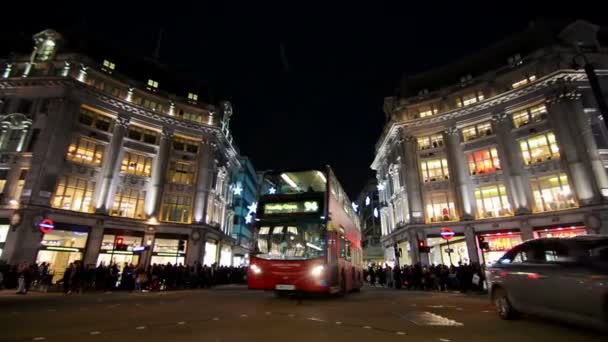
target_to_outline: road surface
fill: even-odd
[[[529,317],[516,321],[503,321],[498,318],[485,296],[449,293],[396,291],[392,289],[368,288],[343,298],[306,298],[302,301],[292,298],[280,298],[271,293],[250,291],[241,286],[228,286],[211,290],[197,290],[139,294],[118,292],[65,296],[58,294],[31,294],[20,296],[5,292],[0,294],[0,341],[77,341],[82,342],[113,341],[169,341],[271,341],[275,342],[322,341],[428,341],[443,342],[506,341],[511,342],[540,341],[605,341],[605,335],[587,329]]]

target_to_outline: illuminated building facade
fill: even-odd
[[[0,62],[0,175],[1,203],[0,258],[11,263],[40,261],[50,262],[56,273],[61,273],[70,261],[81,260],[88,265],[116,263],[153,264],[231,263],[232,237],[232,176],[241,168],[229,129],[232,107],[227,101],[215,106],[198,99],[203,90],[195,83],[177,80],[155,61],[140,60],[132,63],[104,55],[99,60],[70,50],[59,33],[47,30],[34,36],[35,45],[31,55],[13,56]],[[42,219],[52,219],[55,227],[48,233],[42,234],[38,226]],[[129,76],[137,70],[141,75]]]
[[[399,94],[385,99],[386,126],[378,143],[372,168],[376,171],[380,191],[382,236],[386,260],[395,261],[395,243],[400,251],[399,263],[449,264],[495,261],[506,250],[522,241],[545,236],[566,236],[595,233],[608,233],[608,178],[605,167],[608,139],[607,131],[584,67],[587,62],[592,65],[604,91],[601,97],[608,98],[608,49],[601,44],[602,32],[598,27],[583,20],[559,27],[538,24],[454,64],[404,79]],[[439,236],[443,227],[452,228],[456,234],[449,244]],[[419,253],[419,243],[431,251]]]

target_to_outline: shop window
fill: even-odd
[[[158,136],[159,136],[158,132],[144,128],[136,126],[131,125],[130,127],[129,125],[128,136],[130,139],[150,144],[158,144]]]
[[[173,146],[174,150],[188,152],[197,154],[198,150],[198,145],[199,143],[197,141],[179,137],[176,137],[173,142]]]
[[[164,194],[163,199],[161,210],[161,219],[167,222],[186,223],[190,223],[191,219],[192,205],[192,198],[189,196],[173,194]]]
[[[501,169],[499,160],[496,148],[488,148],[479,150],[469,153],[467,157],[469,165],[470,175],[479,175],[483,174],[492,173],[496,171]]]
[[[66,156],[66,159],[75,162],[87,165],[97,166],[101,165],[103,156],[104,146],[98,143],[91,139],[86,138],[79,136],[73,137]]]
[[[425,193],[424,199],[426,210],[426,221],[429,223],[449,221],[453,221],[457,219],[454,203],[453,194],[450,192],[434,192],[430,193]]]
[[[180,254],[185,254],[187,247],[187,239],[181,239],[183,240],[178,239],[156,238],[154,242],[153,252],[156,253]],[[180,247],[180,241],[182,242]]]
[[[535,210],[539,212],[550,211],[572,208],[576,207],[577,205],[576,201],[568,180],[568,176],[564,173],[560,173],[547,176],[531,178],[530,185],[532,189],[535,205]]]
[[[3,193],[6,183],[8,175],[9,169],[0,169],[0,193]]]
[[[480,101],[484,100],[484,96],[482,91],[478,91],[473,93],[468,94],[458,97],[456,101],[458,107],[465,107]]]
[[[491,218],[495,217],[508,216],[512,215],[511,209],[508,200],[505,186],[501,184],[489,186],[480,187],[475,190],[475,195],[478,214],[478,218]]]
[[[425,160],[421,161],[421,171],[423,180],[425,183],[429,182],[440,181],[449,179],[449,173],[447,160],[445,157],[440,159],[435,159]]]
[[[538,122],[546,119],[547,115],[547,110],[544,104],[533,106],[520,111],[515,112],[512,117],[514,125],[517,128],[527,125],[531,123]]]
[[[171,183],[182,184],[186,184],[190,185],[194,183],[195,171],[195,165],[189,162],[175,161],[171,161],[169,167],[169,180]]]
[[[464,142],[474,140],[481,137],[485,136],[489,136],[493,134],[492,124],[489,122],[482,123],[466,127],[462,129],[463,138]]]
[[[79,123],[83,125],[95,128],[102,131],[109,132],[111,127],[112,118],[90,107],[86,106],[81,106],[80,113],[78,119]]]
[[[144,206],[145,192],[135,189],[125,188],[118,188],[114,198],[113,208],[110,215],[132,218],[141,219],[145,219],[144,210]]]
[[[525,164],[528,165],[536,163],[540,163],[549,160],[559,158],[559,150],[554,133],[550,132],[530,137],[519,141],[520,146]]]
[[[512,88],[514,89],[525,85],[536,80],[536,76],[534,75],[529,75],[531,76],[527,76],[517,81],[512,84]]]
[[[127,174],[145,177],[150,177],[151,173],[152,162],[152,158],[142,155],[131,152],[125,152],[124,155],[121,166],[121,172]]]
[[[418,145],[418,149],[420,150],[424,150],[426,149],[442,147],[444,144],[443,135],[441,134],[436,134],[428,136],[420,137],[417,139]]]
[[[55,208],[92,213],[94,210],[92,203],[93,194],[95,189],[95,182],[88,180],[70,176],[63,176],[59,178],[58,184],[52,201],[52,206]]]

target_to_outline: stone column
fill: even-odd
[[[586,160],[589,164],[589,169],[594,177],[596,188],[596,194],[604,198],[608,197],[608,176],[601,160],[591,127],[590,117],[584,110],[583,105],[580,99],[572,99],[574,100],[561,102],[565,110],[570,114],[567,116],[570,121],[572,128],[579,132],[577,141],[581,142],[585,154]]]
[[[529,224],[528,220],[522,220],[520,223],[520,230],[522,237],[522,241],[526,241],[534,239],[533,229],[531,225]]]
[[[97,213],[106,213],[112,208],[113,200],[110,195],[120,170],[120,166],[124,153],[123,148],[123,141],[128,129],[129,122],[129,118],[120,116],[116,119],[110,143],[106,148],[104,153],[105,157],[101,171],[101,181],[97,193],[97,199],[95,205]]]
[[[412,223],[422,223],[424,219],[423,216],[423,208],[421,192],[420,177],[417,154],[416,143],[415,137],[407,136],[402,142],[403,146],[402,150],[404,154],[401,156],[405,162],[405,170],[404,170],[409,208],[409,212],[411,216],[410,221]]]
[[[473,225],[465,225],[464,234],[465,232],[465,241],[467,246],[467,250],[469,255],[470,263],[474,263],[475,262],[480,263],[479,252],[477,245],[476,237]]]
[[[20,178],[22,171],[20,156],[16,154],[13,157],[10,168],[8,172],[6,181],[5,186],[3,191],[2,204],[7,205],[11,205],[12,199],[18,202],[21,200],[16,195]]]
[[[8,140],[9,139],[10,125],[8,122],[2,122],[0,128],[0,151],[4,150],[4,146]]]
[[[173,131],[167,128],[163,128],[160,141],[158,153],[154,160],[153,165],[150,182],[150,187],[146,197],[146,214],[150,217],[154,217],[158,219],[161,203],[163,188],[165,181],[170,153],[170,150],[173,137]]]
[[[189,237],[187,249],[186,257],[185,261],[187,265],[194,265],[196,261],[202,264],[203,260],[206,239],[205,238],[205,233],[199,228],[193,228],[191,233]]]
[[[194,219],[195,223],[206,223],[205,221],[208,195],[213,178],[214,144],[209,141],[203,141],[199,147],[199,152],[197,170],[197,178],[194,202]]]
[[[415,231],[409,229],[408,234],[408,242],[410,246],[410,254],[412,265],[416,264],[416,263],[420,262],[420,255],[418,247],[418,240]]]
[[[88,236],[88,241],[87,241],[85,254],[83,259],[84,265],[92,265],[96,266],[103,239],[104,231],[104,224],[103,220],[97,220],[96,224],[92,228]]]
[[[572,183],[580,205],[584,206],[598,203],[600,199],[599,191],[595,183],[593,171],[590,169],[590,165],[586,162],[587,154],[584,144],[585,137],[573,125],[573,121],[579,121],[568,117],[576,115],[572,101],[578,99],[579,94],[574,91],[570,91],[566,89],[559,89],[555,94],[547,103],[551,122],[554,128],[561,158],[565,163],[570,173],[569,178]]]
[[[21,128],[21,132],[19,142],[16,148],[16,152],[21,152],[26,151],[28,138],[31,130],[32,122],[30,121],[25,121],[27,122],[23,122],[23,127]]]
[[[13,265],[18,265],[19,263],[26,262],[31,263],[35,262],[39,245],[42,238],[42,234],[37,226],[35,226],[35,218],[43,217],[40,212],[28,211],[25,210],[20,212],[21,216],[21,222],[17,225],[10,228],[5,245],[5,248],[2,255],[2,259]]]
[[[467,160],[464,154],[460,139],[460,131],[455,127],[447,129],[445,135],[447,143],[448,160],[453,181],[456,187],[456,196],[461,220],[474,220],[476,211],[476,204],[473,193],[473,188],[468,166]]]
[[[524,164],[521,150],[512,133],[513,124],[510,116],[506,113],[500,113],[493,116],[495,132],[498,144],[496,148],[499,154],[499,158],[505,185],[507,192],[507,196],[516,215],[528,214],[531,213],[532,203],[532,194]]]

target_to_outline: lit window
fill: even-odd
[[[78,119],[79,123],[86,126],[92,127],[99,130],[107,132],[110,131],[111,125],[113,119],[90,107],[82,106],[80,112]]]
[[[479,150],[469,153],[467,157],[468,158],[469,168],[471,175],[477,175],[495,172],[496,170],[500,170],[500,165],[498,156],[496,148],[488,148]]]
[[[190,152],[191,153],[195,153],[195,155],[198,151],[198,145],[199,143],[197,141],[179,137],[176,137],[173,142],[173,146],[174,150]]]
[[[476,91],[478,92],[471,93],[457,98],[457,106],[460,107],[464,107],[475,103],[483,100],[484,98],[484,94],[480,91]]]
[[[449,179],[449,173],[447,159],[443,158],[441,159],[437,159],[425,160],[421,161],[421,171],[423,180],[425,183],[428,182],[440,181],[444,180]]]
[[[475,190],[475,196],[478,214],[478,218],[488,218],[512,215],[506,192],[505,186],[501,184],[489,186],[480,187]]]
[[[160,103],[158,103],[147,98],[143,98],[143,99],[140,104],[144,107],[145,107],[152,110],[160,112],[164,112],[165,107]]]
[[[568,176],[564,173],[563,173],[540,177],[536,177],[530,180],[530,185],[532,189],[535,205],[536,212],[551,211],[572,208],[577,206],[575,199],[568,181]]]
[[[136,189],[124,188],[118,188],[115,196],[111,215],[132,218],[141,219],[145,219],[144,210],[145,193]]]
[[[125,152],[122,162],[121,167],[121,172],[127,174],[145,177],[150,177],[151,173],[152,159],[153,158],[142,155],[130,152]]]
[[[527,125],[534,122],[538,122],[544,120],[547,115],[547,110],[544,104],[533,106],[517,112],[513,113],[513,118],[514,126],[517,128]]]
[[[188,93],[188,99],[193,101],[197,101],[198,99],[198,94],[192,93]]]
[[[192,204],[192,200],[190,196],[186,196],[173,194],[164,194],[163,199],[161,210],[161,221],[184,223],[190,223],[191,218]]]
[[[150,87],[154,88],[158,88],[158,82],[151,79],[149,79],[147,85]]]
[[[421,118],[430,116],[434,115],[438,113],[438,109],[436,105],[435,104],[431,104],[433,105],[423,106],[417,109],[418,113],[418,117]]]
[[[462,132],[464,141],[471,141],[483,136],[488,136],[493,134],[492,126],[490,122],[481,123],[476,125],[469,126],[462,129]]]
[[[186,184],[193,184],[195,175],[195,167],[193,163],[178,161],[171,161],[169,168],[169,180],[171,183]]]
[[[542,134],[527,138],[519,141],[524,161],[528,165],[543,162],[560,156],[558,147],[555,136],[552,132]]]
[[[429,136],[421,137],[417,139],[418,145],[419,150],[423,150],[425,149],[442,147],[444,143],[443,142],[443,135],[441,134],[437,134]]]
[[[72,161],[88,165],[96,166],[100,166],[102,162],[104,147],[103,145],[97,143],[93,140],[78,136],[77,137],[73,137],[66,156],[66,159]]]
[[[55,51],[56,45],[55,41],[51,39],[46,39],[40,46],[40,47],[36,55],[36,59],[39,61],[45,62],[51,58]]]
[[[92,213],[93,209],[92,200],[95,187],[95,182],[84,179],[68,176],[59,177],[58,183],[52,202],[52,206],[55,208]]]
[[[426,209],[426,217],[427,223],[450,221],[456,220],[455,208],[453,196],[451,192],[433,192],[431,193],[425,193],[424,197]]]
[[[531,75],[513,83],[512,86],[513,89],[520,87],[529,83],[535,80],[536,78],[536,76],[535,75]]]
[[[130,125],[128,132],[128,138],[134,140],[150,144],[158,144],[158,138],[159,134],[155,131],[136,126]]]
[[[115,64],[107,60],[104,60],[103,63],[103,67],[108,69],[109,70],[115,70]]]
[[[28,171],[28,169],[21,169],[16,191],[15,190],[14,199],[18,201],[21,197],[22,191],[25,184],[26,178]]]

